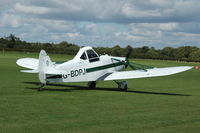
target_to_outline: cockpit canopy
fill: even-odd
[[[78,58],[82,60],[89,60],[89,62],[92,62],[99,61],[99,55],[91,48],[93,47],[84,47],[82,48],[81,48],[75,57],[76,58]]]

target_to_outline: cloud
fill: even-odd
[[[127,3],[123,5],[121,10],[122,14],[129,18],[140,17],[138,18],[145,17],[160,17],[161,15],[159,11],[157,10],[150,10],[146,11],[144,10],[138,9],[133,5],[129,4],[131,3]]]
[[[190,23],[189,25],[186,23],[144,23],[140,24],[136,23],[134,24],[129,24],[129,30],[125,32],[116,32],[115,35],[119,40],[126,40],[126,43],[128,43],[135,47],[146,45],[147,46],[153,46],[159,48],[166,47],[164,46],[178,47],[184,45],[193,45],[200,46],[199,43],[199,39],[200,35],[198,31],[199,31],[199,24],[197,23]],[[193,29],[197,28],[196,29],[196,30]]]
[[[9,14],[3,14],[1,18],[0,25],[0,27],[7,27],[16,28],[20,26],[21,26],[20,18],[19,17],[14,15],[15,14],[11,14],[7,13]]]
[[[15,8],[15,10],[21,12],[29,14],[45,14],[51,11],[50,10],[50,9],[46,7],[42,7],[41,5],[41,7],[37,6],[29,6],[31,5],[27,6],[26,6],[20,3],[16,3]]]
[[[79,33],[67,33],[66,35],[71,38],[75,38],[83,36]]]
[[[86,26],[86,30],[87,30],[94,33],[97,32],[97,28],[96,24],[92,23],[91,24],[87,24]]]
[[[128,45],[139,46],[145,45],[158,47],[171,46],[175,47],[187,44],[188,45],[193,45],[200,46],[199,36],[200,34],[200,19],[199,15],[200,9],[200,1],[194,0],[137,0],[80,0],[36,0],[22,0],[18,1],[12,0],[8,0],[4,1],[0,1],[0,36],[4,36],[13,33],[15,34],[24,40],[29,41],[54,42],[59,42],[64,40],[82,45],[105,46],[119,44],[122,46]]]
[[[30,0],[28,1],[21,2],[15,3],[14,9],[19,12],[31,15],[35,15],[34,17],[44,18],[51,19],[57,19],[71,21],[86,21],[97,22],[128,23],[146,23],[144,22],[153,23],[179,22],[187,22],[200,21],[199,17],[195,17],[191,15],[195,15],[198,16],[198,12],[200,11],[200,1],[192,0],[194,1],[178,0],[171,0],[167,1],[161,0],[144,0],[146,1],[128,0],[123,1],[121,0],[103,0],[105,1],[98,0],[92,1],[94,0],[68,0],[64,2],[61,0],[49,0],[48,2],[44,0],[44,2]]]

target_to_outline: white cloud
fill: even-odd
[[[4,36],[6,34],[14,33],[21,38],[30,41],[53,42],[59,42],[64,40],[82,45],[91,45],[105,46],[117,44],[121,44],[121,46],[129,45],[138,46],[148,45],[150,46],[163,47],[168,45],[173,46],[179,46],[183,44],[194,45],[200,46],[199,36],[200,34],[200,18],[199,14],[200,10],[200,1],[194,0],[115,0],[72,0],[28,0],[8,0],[4,1],[0,1],[0,36]]]
[[[128,41],[132,41],[137,42],[139,41],[144,42],[142,41],[147,40],[142,36],[140,36],[132,34],[129,32],[118,32],[114,35],[117,37],[126,39]]]
[[[39,24],[35,25],[35,26],[31,31],[36,34],[41,33],[48,33],[48,29],[45,27],[41,25],[37,25]]]
[[[15,6],[15,10],[21,12],[29,14],[29,13],[32,14],[45,14],[51,11],[50,10],[50,9],[46,7],[42,7],[41,5],[41,7],[37,6],[33,6],[29,5],[27,6],[28,5],[24,5],[20,3],[16,3]]]
[[[50,32],[59,32],[57,33],[64,32],[62,33],[69,32],[75,32],[77,31],[74,23],[68,21],[58,20],[41,19],[33,19],[33,21],[32,19],[33,23],[37,23],[38,22],[45,27],[49,29]]]
[[[82,9],[82,7],[77,3],[79,2],[63,2],[63,0],[52,0],[52,3],[55,3],[57,8],[58,6],[61,10],[73,12],[81,11]]]
[[[175,29],[175,27],[176,29],[178,24],[176,23],[161,23],[160,25],[159,23],[159,28],[162,30],[171,31]]]
[[[122,7],[122,14],[124,14],[126,16],[130,18],[135,17],[157,17],[161,16],[160,12],[157,10],[147,10],[143,9],[143,10],[138,9],[133,5],[132,5],[129,3],[125,3]]]
[[[0,27],[9,27],[16,28],[20,26],[21,26],[20,18],[16,16],[13,14],[3,14],[3,15],[0,22]]]
[[[176,29],[178,29],[176,28],[180,25],[177,23],[139,23],[135,24],[130,24],[132,30],[135,30],[136,32],[140,32],[142,31],[137,31],[137,29],[141,29],[151,31],[160,31],[158,30],[165,31],[172,31]]]
[[[85,26],[85,30],[89,33],[97,33],[98,32],[97,25],[93,23],[89,23],[91,24],[86,24]]]
[[[165,6],[171,3],[173,1],[171,0],[150,0],[150,4],[151,3],[155,5],[161,6]]]
[[[71,38],[76,38],[81,37],[84,36],[79,33],[66,33],[67,36]]]

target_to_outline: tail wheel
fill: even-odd
[[[93,82],[88,82],[88,87],[92,89],[96,88],[96,81],[91,81]]]
[[[41,84],[41,85],[38,89],[38,91],[42,91],[45,84]]]

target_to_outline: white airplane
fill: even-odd
[[[130,50],[126,57],[119,57],[104,55],[99,55],[90,47],[82,47],[73,59],[65,62],[61,64],[62,63],[52,62],[51,60],[44,50],[40,50],[39,59],[31,58],[24,58],[18,59],[16,63],[20,66],[31,69],[32,70],[21,70],[21,72],[30,73],[38,73],[39,77],[39,81],[41,82],[41,87],[37,90],[41,90],[43,86],[48,83],[57,82],[88,82],[88,88],[96,88],[96,81],[102,81],[113,80],[118,84],[118,88],[122,90],[127,90],[128,86],[127,82],[121,80],[128,79],[141,78],[150,77],[163,76],[170,75],[188,70],[192,68],[191,66],[166,67],[164,68],[156,68],[134,63],[133,62],[129,62],[128,58],[131,52]],[[134,70],[128,71],[119,71],[129,66]]]

